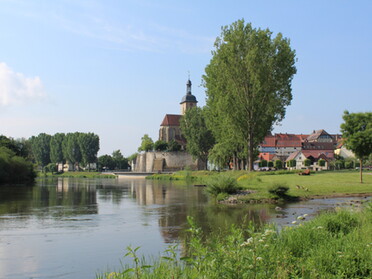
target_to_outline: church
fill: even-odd
[[[183,97],[180,103],[181,107],[181,114],[166,114],[160,125],[159,134],[159,140],[167,142],[176,141],[181,147],[181,151],[168,152],[166,151],[151,151],[138,154],[134,170],[136,172],[144,172],[149,173],[154,172],[175,171],[184,169],[187,167],[194,170],[201,169],[206,165],[204,163],[193,159],[192,156],[185,151],[186,147],[186,141],[181,132],[180,125],[181,117],[191,108],[197,106],[197,99],[192,93],[191,88],[192,84],[189,78],[186,84],[186,93]]]
[[[185,149],[186,142],[184,138],[181,133],[180,125],[180,121],[181,117],[185,114],[187,110],[197,105],[196,96],[192,95],[191,88],[192,84],[189,78],[186,84],[186,95],[184,95],[180,103],[181,107],[181,115],[171,114],[166,114],[160,126],[159,133],[159,140],[167,142],[174,140],[179,144],[180,144],[183,150]]]

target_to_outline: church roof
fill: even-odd
[[[196,98],[193,94],[192,96],[191,90],[191,87],[192,83],[191,83],[190,79],[188,80],[186,85],[187,85],[186,95],[184,96],[183,97],[180,104],[182,104],[186,102],[198,103],[197,102]]]
[[[166,114],[160,126],[180,126],[180,119],[182,116],[183,115],[167,114]]]

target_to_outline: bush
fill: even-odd
[[[322,167],[326,166],[325,165],[325,160],[321,159],[318,161],[318,165]]]
[[[279,184],[277,183],[273,185],[268,189],[268,192],[277,196],[280,197],[286,196],[287,191],[288,193],[289,187],[287,185]]]
[[[277,170],[282,169],[282,165],[283,167],[282,162],[281,160],[277,160],[274,162],[274,166]]]
[[[268,167],[273,167],[274,165],[275,164],[271,161],[268,162]]]
[[[207,182],[207,187],[206,189],[208,193],[215,197],[216,197],[221,193],[231,194],[236,193],[239,188],[238,183],[237,185],[237,180],[231,177],[221,175],[216,177],[210,178]]]

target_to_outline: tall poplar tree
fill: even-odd
[[[254,29],[250,23],[246,24],[243,20],[239,20],[228,26],[223,27],[221,34],[215,41],[215,49],[212,53],[212,58],[206,69],[203,78],[207,96],[207,106],[215,112],[210,114],[217,118],[213,122],[225,123],[225,130],[229,133],[225,136],[232,136],[237,143],[244,143],[246,152],[248,171],[253,169],[255,149],[265,136],[272,128],[273,124],[280,122],[285,116],[286,108],[291,102],[292,98],[291,89],[291,82],[296,71],[295,64],[295,51],[291,49],[289,40],[285,38],[279,32],[273,39],[271,30]],[[212,133],[217,133],[222,130],[217,131],[211,125]]]

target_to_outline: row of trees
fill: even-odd
[[[169,152],[176,151],[180,151],[181,149],[181,145],[179,144],[174,140],[167,142],[160,140],[154,142],[151,137],[150,138],[148,134],[145,134],[141,139],[141,144],[139,148],[138,147],[138,152],[145,151],[145,152],[152,151],[171,151]]]
[[[99,150],[99,136],[93,133],[84,133],[76,132],[67,134],[61,133],[57,133],[53,136],[43,133],[42,133],[37,136],[32,136],[29,140],[32,152],[35,162],[39,164],[43,169],[50,163],[54,164],[54,165],[67,162],[78,167],[82,164],[90,169],[90,164],[97,162],[97,154]]]

